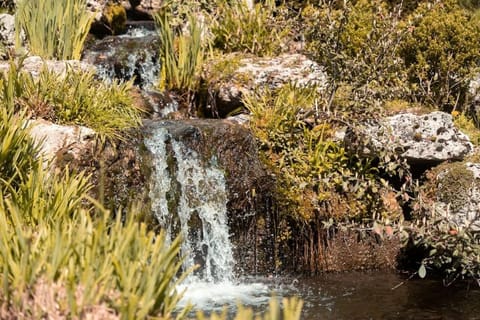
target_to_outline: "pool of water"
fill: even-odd
[[[297,296],[305,300],[301,319],[480,319],[480,291],[476,284],[469,287],[466,283],[457,283],[446,288],[441,281],[425,279],[409,279],[394,273],[355,273],[330,274],[309,278],[254,278],[244,279],[237,284],[232,283],[224,284],[191,284],[187,289],[185,299],[194,304],[197,310],[220,310],[224,305],[233,312],[238,301],[251,306],[256,310],[260,311],[265,308],[272,293],[279,297]]]

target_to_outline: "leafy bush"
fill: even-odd
[[[408,68],[413,91],[417,100],[423,103],[427,103],[444,110],[450,111],[455,108],[463,110],[469,83],[472,73],[479,64],[478,50],[477,45],[480,40],[480,24],[473,19],[470,12],[461,8],[455,1],[443,1],[432,3],[424,3],[412,14],[411,18],[413,25],[401,48],[401,54]]]
[[[382,202],[379,190],[388,189],[388,183],[377,175],[381,170],[388,174],[397,174],[400,164],[392,153],[380,153],[380,156],[361,156],[361,150],[369,144],[366,139],[355,148],[351,146],[347,149],[342,142],[334,139],[335,128],[342,123],[341,119],[326,115],[318,110],[315,103],[319,102],[317,88],[300,88],[293,85],[286,85],[277,91],[265,90],[254,96],[246,96],[245,105],[252,114],[252,129],[259,140],[267,162],[278,177],[279,202],[287,207],[283,211],[302,221],[308,222],[317,217],[325,218],[334,217],[339,219],[372,217],[373,214],[382,212]]]
[[[74,59],[80,59],[82,49],[90,28],[94,16],[87,10],[86,4],[86,0],[65,0],[61,1],[53,0],[38,0],[34,1],[26,0],[19,0],[17,5],[16,16],[16,24],[17,46],[20,46],[20,35],[22,30],[24,31],[29,43],[29,48],[32,54],[41,56],[48,59],[54,58],[63,60]]]
[[[142,110],[134,104],[131,94],[132,82],[119,83],[115,81],[109,84],[95,78],[94,72],[88,71],[78,71],[68,68],[63,76],[44,68],[37,78],[21,70],[21,61],[19,68],[12,62],[8,73],[0,75],[0,98],[13,110],[27,109],[31,116],[43,118],[62,124],[71,124],[84,125],[93,129],[104,139],[123,138],[121,131],[140,125]]]
[[[226,52],[234,52],[238,51],[262,56],[267,55],[277,54],[286,44],[290,30],[288,25],[281,15],[279,10],[275,5],[275,1],[269,0],[255,4],[253,8],[249,8],[246,0],[235,0],[231,1],[223,0],[218,0],[214,20],[212,27],[212,32],[214,36],[214,46]]]
[[[376,118],[384,105],[388,101],[408,99],[410,95],[404,65],[399,55],[399,46],[408,29],[401,24],[401,8],[390,9],[381,1],[357,1],[338,6],[334,2],[322,4],[318,6],[306,6],[302,11],[302,23],[305,31],[306,49],[321,65],[325,66],[330,78],[327,98],[323,100],[329,110],[338,110],[349,114],[354,112],[357,117],[360,113],[365,114],[365,118]]]

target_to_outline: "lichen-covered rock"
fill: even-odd
[[[66,60],[62,61],[52,60],[45,60],[38,56],[33,56],[26,58],[23,62],[22,70],[30,73],[33,77],[37,77],[45,66],[50,71],[54,72],[60,76],[64,75],[68,69],[72,69],[78,71],[95,71],[96,69],[93,65],[83,62],[76,60]],[[2,61],[0,64],[0,72],[5,72],[9,70],[10,66],[10,62],[6,61]]]
[[[61,152],[63,157],[67,159],[72,160],[80,157],[80,155],[89,145],[93,140],[96,134],[92,129],[81,126],[69,126],[56,124],[43,120],[34,120],[29,122],[30,134],[41,146],[40,152],[44,159],[48,162],[52,161]]]
[[[3,13],[5,14],[0,14],[0,41],[6,50],[13,49],[15,46],[15,19],[13,15],[7,14]]]
[[[457,129],[454,124],[451,115],[443,112],[438,111],[422,115],[417,115],[409,113],[400,114],[386,118],[378,124],[368,126],[367,133],[370,137],[374,146],[380,148],[387,146],[393,147],[400,152],[402,157],[406,158],[411,164],[420,163],[437,163],[449,160],[461,160],[473,151],[473,146],[468,136]]]
[[[480,163],[464,162],[456,162],[452,163],[445,163],[429,171],[427,175],[427,180],[419,196],[419,200],[415,208],[417,211],[422,210],[428,213],[442,216],[459,228],[469,228],[474,231],[480,231]]]
[[[321,89],[325,87],[327,83],[327,77],[322,67],[302,54],[283,54],[277,57],[270,58],[250,57],[243,57],[233,54],[220,60],[214,61],[207,65],[203,76],[206,89],[205,96],[207,108],[203,111],[206,115],[224,117],[234,110],[242,106],[242,97],[247,93],[251,93],[256,87],[267,87],[274,89],[288,83],[295,83],[299,86],[316,85]]]

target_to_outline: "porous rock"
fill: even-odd
[[[437,163],[449,160],[461,160],[473,151],[473,146],[468,136],[461,132],[454,124],[451,115],[444,112],[436,111],[428,114],[420,115],[405,113],[389,117],[380,122],[380,124],[370,125],[367,130],[368,134],[371,138],[374,146],[378,148],[384,148],[385,146],[394,147],[405,158],[412,164],[419,163]]]
[[[419,196],[424,209],[431,214],[439,215],[447,220],[458,228],[468,228],[473,231],[480,231],[480,163],[466,162],[445,163],[431,170],[427,175],[427,180]]]
[[[60,76],[65,75],[68,69],[72,69],[76,71],[94,71],[96,70],[94,66],[90,64],[76,60],[66,60],[62,61],[50,60],[45,60],[38,56],[32,56],[27,58],[23,61],[22,70],[30,73],[34,77],[38,77],[40,73],[44,67]],[[0,64],[0,72],[7,72],[10,67],[10,62],[6,61],[2,61]]]

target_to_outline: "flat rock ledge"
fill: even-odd
[[[387,118],[378,125],[369,126],[366,133],[371,137],[373,144],[376,148],[392,147],[399,151],[402,157],[406,159],[411,163],[437,163],[449,160],[462,160],[468,155],[472,153],[474,149],[469,137],[456,128],[451,115],[444,112],[437,111],[428,114],[418,115],[407,113],[395,115]]]

